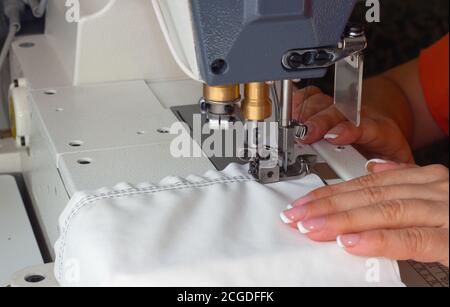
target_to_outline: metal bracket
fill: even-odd
[[[351,25],[347,27],[345,34],[336,47],[329,47],[314,49],[292,50],[286,53],[282,59],[282,63],[285,69],[292,71],[304,69],[326,68],[335,65],[335,93],[334,98],[337,109],[350,121],[356,126],[360,126],[360,119],[362,96],[362,91],[364,60],[363,51],[367,46],[367,40],[362,27]]]
[[[362,94],[363,82],[364,57],[361,51],[344,59],[336,63],[335,74],[335,83],[334,102],[337,109],[351,122],[356,126],[359,126],[361,121]]]
[[[292,71],[306,69],[326,68],[331,66],[341,60],[349,57],[355,54],[360,53],[367,47],[367,40],[362,28],[353,26],[348,28],[345,35],[341,40],[336,47],[328,47],[312,49],[301,49],[288,51],[282,58],[282,63],[285,69]]]

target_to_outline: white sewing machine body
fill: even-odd
[[[57,223],[58,217],[71,196],[78,191],[113,185],[122,180],[133,182],[158,181],[170,174],[187,175],[191,173],[201,173],[213,167],[206,157],[189,162],[172,158],[169,151],[172,135],[159,133],[157,129],[170,127],[177,119],[169,108],[178,104],[196,104],[201,92],[201,83],[191,80],[182,73],[171,56],[157,23],[151,5],[146,1],[90,1],[80,1],[82,15],[79,22],[69,23],[65,20],[67,8],[63,1],[49,1],[46,34],[19,38],[14,43],[11,59],[12,79],[25,79],[29,90],[27,100],[30,113],[30,130],[29,148],[21,151],[22,172],[50,252],[58,236]],[[77,162],[81,159],[92,159],[91,165],[82,165]]]
[[[68,22],[65,1],[50,1],[47,12],[45,34],[20,37],[14,42],[11,54],[11,66],[12,78],[25,94],[18,99],[24,99],[22,112],[26,116],[28,135],[19,141],[20,169],[12,165],[8,172],[22,172],[38,223],[43,233],[46,247],[53,257],[53,246],[58,237],[58,218],[71,196],[78,191],[97,189],[126,181],[132,184],[143,182],[158,182],[168,175],[185,176],[191,174],[201,174],[216,167],[207,157],[175,159],[170,153],[170,144],[176,136],[166,133],[173,123],[179,120],[171,108],[197,104],[202,94],[202,83],[188,77],[176,62],[167,44],[152,6],[148,0],[80,0],[81,15],[79,22]],[[324,141],[305,151],[320,155],[319,162],[327,162],[342,179],[347,180],[364,174],[365,159],[351,147],[337,148]],[[187,40],[192,36],[191,31],[186,29]],[[187,62],[192,64],[194,59],[188,57]]]

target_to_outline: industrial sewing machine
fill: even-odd
[[[336,65],[336,107],[358,126],[361,100],[363,65],[362,51],[367,47],[363,28],[347,23],[356,1],[331,2],[327,1],[303,1],[291,0],[281,4],[273,1],[193,1],[182,4],[169,1],[154,1],[154,6],[169,46],[181,46],[181,48],[170,48],[178,63],[189,76],[203,82],[203,97],[199,105],[212,129],[227,129],[238,117],[247,123],[246,150],[253,149],[250,155],[250,173],[263,183],[270,183],[309,172],[316,160],[313,154],[307,154],[295,145],[295,138],[301,139],[307,131],[305,126],[294,118],[292,112],[293,80],[323,77],[330,66]],[[258,124],[267,120],[278,123],[279,128],[274,147],[266,143],[263,136],[267,131]],[[353,151],[355,166],[362,159]],[[189,39],[179,39],[187,36],[186,31],[195,35]],[[241,100],[240,84],[244,84],[244,94]],[[278,96],[277,83],[280,79],[281,93]],[[364,174],[360,172],[345,177],[349,178]]]
[[[328,165],[336,174],[326,179],[348,180],[365,174],[365,158],[350,146],[336,147],[324,141],[309,147],[294,144],[296,139],[304,137],[306,127],[292,115],[292,94],[295,82],[300,79],[321,78],[333,64],[336,71],[335,105],[351,121],[358,125],[361,100],[363,57],[366,41],[362,28],[347,23],[356,1],[313,0],[153,0],[79,0],[79,21],[75,7],[68,7],[63,0],[49,0],[46,18],[46,30],[44,34],[16,38],[11,51],[11,65],[12,83],[10,96],[11,116],[16,144],[19,149],[20,165],[7,171],[22,173],[30,199],[35,232],[41,236],[41,249],[47,261],[53,259],[52,247],[58,237],[57,218],[72,195],[79,191],[96,189],[126,181],[135,184],[148,181],[156,182],[169,175],[185,176],[222,168],[233,159],[216,157],[176,158],[171,155],[170,147],[175,136],[169,133],[172,124],[181,119],[192,127],[196,125],[192,116],[199,113],[212,129],[226,130],[237,121],[246,123],[246,155],[250,173],[264,184],[304,175],[312,171],[315,164]],[[277,123],[277,137],[268,144],[263,142],[265,129],[259,127],[262,122]],[[203,140],[193,135],[195,150],[200,148]],[[15,255],[15,262],[18,267],[29,265]]]

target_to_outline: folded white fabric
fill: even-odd
[[[75,195],[60,218],[60,237],[55,247],[56,251],[55,274],[61,286],[305,286],[402,286],[396,262],[385,259],[368,259],[349,255],[334,243],[316,243],[280,222],[279,214],[291,201],[324,184],[317,176],[312,175],[302,179],[268,185],[261,185],[248,176],[241,166],[232,165],[223,172],[210,172],[201,177],[167,178],[157,185],[145,184],[137,186],[119,185],[112,189],[104,189]]]

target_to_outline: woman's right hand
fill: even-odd
[[[293,118],[298,120],[303,123],[308,127],[308,133],[301,143],[306,144],[312,144],[324,138],[333,145],[353,145],[369,159],[376,157],[400,163],[410,163],[414,162],[412,151],[404,134],[395,121],[381,114],[369,106],[363,106],[360,127],[356,127],[343,116],[335,107],[333,103],[333,98],[324,94],[316,87],[310,87],[296,91],[294,95]]]

